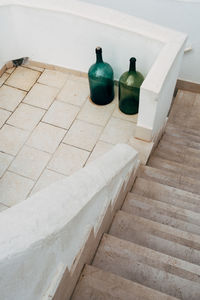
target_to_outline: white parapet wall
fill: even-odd
[[[137,153],[134,149],[127,145],[123,144],[119,144],[106,154],[71,176],[61,181],[55,183],[19,204],[1,213],[0,220],[0,299],[5,300],[47,300],[52,299],[59,283],[67,267],[69,274],[74,272],[74,263],[88,239],[91,231],[94,231],[94,242],[108,210],[113,211],[120,194],[123,198],[127,191],[130,178],[134,175],[139,163]],[[72,283],[65,280],[64,285],[66,290],[63,298],[59,297],[54,299],[67,299],[73,288]],[[91,242],[88,247],[87,252],[91,252]],[[76,272],[76,280],[81,275]],[[86,261],[83,260],[80,271]]]
[[[165,123],[181,63],[186,40],[186,35],[122,13],[106,8],[74,0],[33,0],[0,0],[0,34],[1,46],[0,59],[0,68],[9,60],[27,56],[33,60],[77,70],[87,72],[90,65],[95,61],[94,48],[100,45],[103,49],[104,59],[112,65],[117,81],[121,74],[128,69],[129,58],[133,56],[137,57],[137,68],[144,74],[145,79],[141,88],[139,114],[136,134],[137,138],[148,141],[154,140]]]

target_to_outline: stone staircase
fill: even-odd
[[[200,296],[200,168],[200,134],[199,130],[200,124],[200,95],[179,90],[173,105],[165,132],[159,144],[149,160],[147,166],[141,166],[131,191],[127,196],[122,207],[115,216],[108,233],[103,236],[91,265],[85,266],[72,297],[73,300],[102,299],[145,300],[149,299],[158,300],[170,299],[199,300]]]

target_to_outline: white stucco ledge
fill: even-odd
[[[138,165],[138,153],[131,147],[124,144],[118,144],[107,153],[84,168],[65,179],[57,182],[53,184],[19,204],[1,213],[0,220],[0,288],[1,294],[0,298],[4,300],[33,300],[45,299],[45,295],[58,271],[63,272],[67,266],[70,270],[77,255],[80,251],[84,244],[89,232],[94,228],[94,233],[98,231],[103,216],[108,206],[112,206],[121,189],[125,187],[131,175]]]

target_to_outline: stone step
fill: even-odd
[[[187,138],[182,138],[170,135],[168,133],[164,133],[163,138],[162,136],[162,141],[175,144],[186,146],[192,148],[199,150],[200,150],[200,143],[190,140]]]
[[[109,234],[119,238],[133,242],[140,245],[175,257],[196,264],[200,265],[200,236],[188,233],[181,230],[176,229],[169,226],[165,225],[140,217],[136,215],[132,215],[123,211],[118,211],[114,219],[110,229]]]
[[[200,124],[199,115],[200,110],[199,99],[199,95],[195,93],[191,93],[186,91],[178,91],[176,98],[175,98],[173,106],[169,116],[168,123],[168,124],[171,123],[176,126],[198,129]]]
[[[200,168],[200,150],[193,149],[188,147],[181,146],[164,142],[161,141],[160,143],[153,153],[153,155],[161,158],[179,163],[183,165],[189,166],[195,168]]]
[[[162,170],[148,166],[141,166],[138,173],[138,177],[145,178],[145,179],[160,183],[180,189],[188,191],[193,193],[200,194],[200,181],[193,178],[188,177],[179,175],[180,174],[175,174],[172,172],[164,170]]]
[[[122,205],[122,210],[128,213],[136,215],[156,222],[174,227],[180,230],[200,235],[200,227],[198,218],[200,214],[196,214],[194,219],[193,216],[194,212],[185,210],[176,207],[168,204],[166,204],[157,200],[153,200],[134,193],[129,193],[127,196],[123,206]]]
[[[158,291],[152,289],[145,286],[132,281],[121,277],[109,272],[106,272],[100,269],[93,266],[86,265],[82,273],[71,300],[174,300],[178,298],[171,297]]]
[[[165,131],[166,134],[172,136],[177,137],[175,138],[180,138],[184,140],[186,139],[187,140],[194,141],[192,142],[200,143],[200,137],[199,135],[195,135],[190,132],[194,131],[193,132],[195,131],[196,133],[196,130],[192,130],[189,132],[187,132],[182,129],[183,130],[179,129],[178,129],[174,127],[166,126]]]
[[[145,209],[153,210],[152,213],[156,212],[162,214],[166,216],[172,217],[186,222],[200,226],[200,214],[196,212],[182,208],[172,205],[168,203],[165,203],[161,201],[149,198],[150,197],[145,197],[141,195],[133,193],[128,193],[128,194],[125,200],[124,204],[126,204],[126,201],[135,205],[137,205],[138,208]]]
[[[195,179],[200,180],[200,169],[189,166],[184,165],[180,163],[175,162],[165,159],[159,157],[155,154],[152,154],[148,162],[148,164],[149,166],[163,170],[165,170],[178,174],[182,176],[190,177]]]
[[[182,109],[187,111],[187,109],[191,107],[196,103],[198,106],[198,99],[196,99],[196,93],[190,91],[184,90],[179,89],[177,93],[174,101],[174,105],[172,106],[176,106],[176,104],[179,108],[179,112]]]
[[[145,247],[105,234],[101,242],[94,259],[93,264],[96,267],[113,273],[117,275],[144,285],[169,295],[175,297],[185,300],[200,300],[200,267],[190,263],[170,256]]]
[[[177,132],[189,134],[200,137],[200,131],[198,130],[193,129],[186,127],[182,126],[178,126],[174,125],[171,123],[167,123],[165,130],[167,132]]]
[[[136,178],[132,191],[134,193],[142,195],[142,196],[157,200],[174,205],[178,207],[190,210],[195,212],[199,212],[200,214],[200,195],[189,192],[162,184],[149,180],[142,178]]]

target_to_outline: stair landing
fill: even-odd
[[[87,76],[79,72],[62,71],[38,67],[31,63],[15,68],[7,69],[0,79],[0,212],[24,200],[38,191],[52,183],[70,175],[112,148],[116,143],[127,143],[129,139],[134,133],[137,120],[137,116],[127,116],[119,111],[117,103],[117,88],[115,99],[108,106],[97,106],[89,100],[89,89]]]

